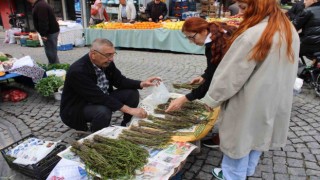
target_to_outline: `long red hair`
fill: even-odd
[[[230,38],[232,33],[236,30],[236,27],[227,25],[226,23],[218,22],[212,22],[210,23],[203,19],[198,17],[191,17],[186,20],[182,28],[182,32],[189,32],[200,33],[205,30],[207,30],[209,35],[209,33],[211,33],[211,37],[210,37],[213,43],[212,42],[211,50],[212,56],[211,63],[218,64],[222,59],[227,49],[227,42],[228,38]]]
[[[292,27],[291,23],[284,13],[281,10],[277,1],[278,0],[235,0],[239,2],[247,3],[248,6],[243,15],[243,20],[240,25],[236,31],[230,39],[228,43],[228,49],[236,38],[248,29],[256,25],[260,22],[267,17],[269,17],[268,24],[265,29],[256,45],[255,45],[251,51],[251,55],[249,56],[251,60],[260,61],[264,60],[268,54],[272,45],[273,37],[276,32],[280,33],[280,42],[284,41],[287,45],[287,55],[292,63],[294,57],[293,50],[291,46],[292,42]]]

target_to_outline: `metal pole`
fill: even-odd
[[[65,0],[63,0],[61,1],[62,5],[62,10],[63,16],[63,20],[67,20],[67,16],[66,13],[67,15],[66,8],[66,4]]]
[[[81,3],[81,11],[82,23],[84,24],[82,24],[84,28],[87,28],[88,22],[86,9],[87,3],[86,1],[88,0],[79,0],[81,1],[80,5]]]

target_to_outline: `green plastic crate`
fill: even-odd
[[[36,47],[40,46],[40,41],[38,40],[27,40],[26,42],[26,46],[29,47]]]

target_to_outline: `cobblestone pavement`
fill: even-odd
[[[282,149],[273,149],[268,152],[264,152],[260,159],[259,164],[253,177],[247,179],[252,180],[262,179],[293,180],[320,179],[320,98],[305,84],[303,90],[299,95],[295,96],[293,106],[288,139],[286,147]],[[28,92],[29,98],[25,101],[16,103],[4,102],[0,102],[0,149],[10,144],[31,133],[40,138],[51,140],[63,140],[66,144],[77,138],[75,133],[61,122],[59,115],[59,102],[52,99],[43,98],[34,91],[34,89],[22,87]],[[185,82],[202,73],[205,67],[205,57],[200,55],[179,54],[164,52],[153,52],[147,51],[125,50],[119,49],[115,62],[117,66],[125,75],[134,79],[144,79],[150,76],[161,76],[169,91],[180,93],[186,93],[186,91],[173,90],[170,83]],[[202,146],[200,152],[189,156],[185,165],[182,170],[182,179],[200,179],[207,180],[214,179],[211,173],[212,168],[220,165],[222,157],[222,153],[217,149],[210,149]],[[0,51],[10,54],[18,58],[24,55],[29,55],[38,62],[46,63],[47,61],[42,47],[36,48],[21,47],[17,45],[0,44]],[[88,48],[84,47],[58,53],[61,62],[72,63],[87,52]],[[15,171],[11,170],[0,155],[0,179],[29,179]],[[118,112],[114,114],[112,124],[119,124],[122,114]],[[142,99],[150,93],[150,89],[140,91]],[[0,41],[3,42],[4,34],[0,31]],[[11,82],[8,86],[22,86]]]

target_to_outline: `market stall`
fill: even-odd
[[[180,30],[172,30],[160,28],[156,29],[147,29],[139,30],[141,29],[133,30],[120,30],[112,29],[108,30],[104,29],[99,29],[87,28],[85,30],[86,44],[89,45],[93,42],[94,39],[99,38],[105,38],[109,40],[113,43],[115,47],[136,48],[154,49],[161,50],[165,50],[177,52],[196,54],[204,54],[204,47],[198,46],[189,42],[189,40],[184,37]]]

